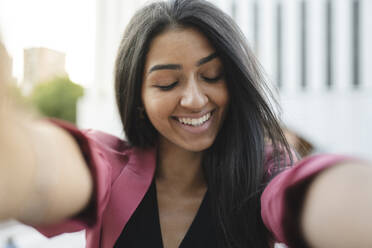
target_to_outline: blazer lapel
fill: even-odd
[[[129,154],[129,159],[128,163],[124,168],[112,186],[109,203],[108,204],[102,219],[102,232],[101,241],[102,247],[107,248],[113,247],[126,224],[142,200],[151,184],[155,172],[156,162],[156,149],[154,148],[143,150],[134,148],[131,154]]]

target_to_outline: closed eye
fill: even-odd
[[[207,82],[211,83],[216,82],[222,79],[224,75],[222,74],[219,75],[215,77],[208,77],[202,76],[202,79]]]
[[[178,81],[176,81],[168,85],[155,85],[155,87],[159,88],[161,90],[166,91],[170,90],[175,87],[178,83]]]

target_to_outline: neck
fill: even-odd
[[[201,164],[202,152],[194,152],[188,151],[178,146],[173,144],[166,140],[162,140],[159,145],[158,150],[158,163],[156,177],[157,185],[161,185],[163,187],[176,193],[189,193],[201,190],[205,190],[206,185]]]

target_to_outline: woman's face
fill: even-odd
[[[182,29],[171,29],[164,32],[154,38],[150,46],[145,65],[142,88],[142,100],[147,116],[160,135],[160,141],[178,146],[186,150],[196,152],[204,150],[212,145],[223,122],[229,99],[222,63],[215,50],[204,35],[194,28],[184,28]]]

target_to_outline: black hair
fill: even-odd
[[[190,27],[195,28],[205,35],[215,49],[224,66],[225,78],[230,98],[229,105],[224,122],[212,146],[204,151],[202,163],[207,183],[210,200],[218,231],[223,241],[220,247],[269,247],[272,240],[270,235],[263,223],[261,216],[260,197],[267,182],[266,178],[266,168],[264,168],[265,146],[270,145],[274,151],[273,155],[277,171],[284,167],[284,162],[288,155],[292,161],[289,147],[280,127],[279,121],[273,110],[271,102],[272,96],[263,76],[259,64],[248,46],[244,36],[239,28],[229,16],[209,2],[202,0],[171,0],[152,3],[137,11],[127,27],[122,40],[116,62],[115,86],[117,102],[126,137],[131,145],[143,148],[156,145],[158,133],[148,119],[142,120],[138,111],[142,107],[141,96],[141,89],[144,66],[149,46],[154,37],[172,27]]]

